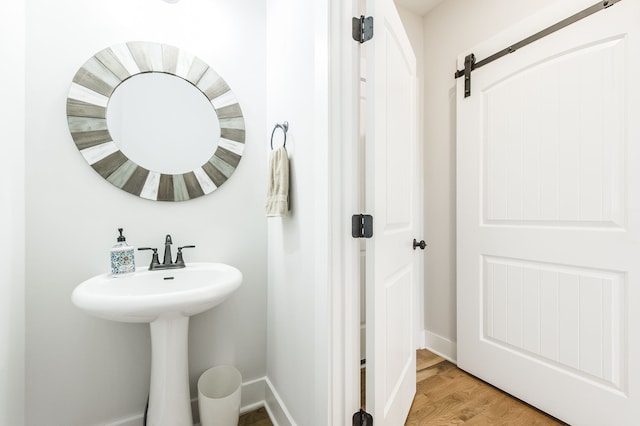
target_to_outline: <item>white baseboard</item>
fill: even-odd
[[[267,376],[264,379],[266,383],[265,396],[265,407],[274,425],[275,426],[294,426],[296,425],[281,399]]]
[[[288,411],[267,377],[263,377],[242,384],[240,413],[243,414],[257,409],[261,407],[265,408],[275,426],[296,426]],[[106,423],[106,426],[139,426],[143,424],[144,418],[144,413],[135,415]],[[191,399],[193,418],[195,426],[199,425],[198,397],[196,397]]]
[[[438,355],[454,363],[457,363],[457,347],[456,343],[439,335],[426,330],[424,332],[424,338],[425,348]]]

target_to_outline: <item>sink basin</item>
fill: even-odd
[[[122,322],[146,322],[150,324],[151,340],[151,371],[147,425],[160,426],[193,426],[189,389],[188,348],[188,329],[189,317],[214,307],[222,302],[241,286],[242,272],[231,266],[219,263],[190,263],[185,268],[153,271],[144,270],[121,276],[102,274],[89,279],[78,285],[72,293],[72,301],[79,308],[97,317]]]
[[[106,319],[125,322],[151,322],[164,315],[172,315],[191,316],[210,309],[222,302],[240,286],[242,279],[240,271],[229,265],[218,263],[190,263],[187,267],[180,269],[152,271],[144,270],[121,276],[106,274],[96,276],[85,281],[76,287],[72,294],[72,301],[79,308],[95,316]]]

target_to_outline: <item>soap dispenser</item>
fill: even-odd
[[[120,234],[117,239],[117,243],[113,246],[110,252],[111,270],[113,275],[120,275],[136,271],[135,270],[134,248],[126,243],[126,239],[123,235],[123,228],[117,228]]]

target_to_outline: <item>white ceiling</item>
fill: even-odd
[[[445,0],[395,0],[395,3],[421,16],[423,16],[437,5]]]

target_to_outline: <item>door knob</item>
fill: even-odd
[[[415,251],[417,247],[420,247],[420,249],[424,250],[427,245],[424,240],[421,240],[419,243],[414,237],[413,242],[413,248]]]

